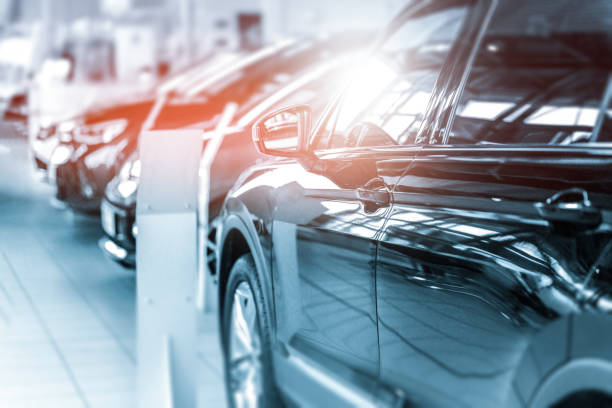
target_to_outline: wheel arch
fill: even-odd
[[[216,266],[218,279],[218,310],[221,323],[222,321],[223,305],[229,274],[235,262],[243,255],[250,253],[254,261],[258,278],[261,283],[265,301],[270,312],[270,316],[275,319],[271,302],[272,296],[269,259],[265,257],[261,241],[261,235],[256,231],[251,215],[244,209],[239,212],[234,212],[226,214],[217,232],[218,251],[217,256],[218,261]]]
[[[537,388],[529,404],[530,407],[538,408],[543,407],[549,407],[557,403],[567,397],[580,392],[602,392],[608,395],[612,395],[612,361],[605,360],[598,358],[587,358],[572,359],[556,369],[547,376]]]
[[[609,316],[592,313],[581,313],[563,316],[542,327],[532,338],[522,354],[514,374],[512,391],[514,395],[512,399],[521,401],[522,405],[530,407],[547,407],[577,392],[590,391],[597,391],[612,395],[612,321]],[[598,334],[596,339],[592,336]]]

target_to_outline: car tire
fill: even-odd
[[[222,318],[223,350],[226,392],[229,407],[275,407],[281,405],[273,375],[269,313],[265,302],[261,283],[256,272],[254,261],[251,255],[244,255],[236,261],[231,270],[225,292]]]

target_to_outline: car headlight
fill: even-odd
[[[121,180],[127,180],[132,179],[136,180],[140,178],[141,170],[141,164],[140,159],[134,158],[129,158],[124,164],[119,172],[119,176]]]
[[[40,118],[39,119],[39,127],[42,128],[49,128],[53,126],[55,122],[54,123],[54,118],[48,116],[44,116]]]
[[[50,158],[50,163],[55,166],[59,166],[68,162],[73,152],[73,150],[71,146],[61,144],[56,147],[53,151]]]
[[[139,179],[141,174],[141,161],[137,158],[133,163],[131,167],[130,172],[129,174],[131,178],[135,179]]]
[[[128,125],[127,119],[117,119],[93,124],[74,129],[74,139],[75,141],[87,144],[99,144],[108,143],[124,132]]]
[[[117,191],[122,198],[127,199],[136,193],[138,187],[141,169],[141,163],[139,159],[131,158],[121,168],[119,175],[119,182],[117,185]]]
[[[117,185],[117,190],[119,194],[122,198],[127,198],[131,197],[134,193],[136,193],[138,186],[138,181],[136,180],[123,180]]]
[[[72,141],[72,133],[79,124],[79,122],[72,120],[68,120],[57,124],[45,124],[45,126],[40,126],[36,135],[36,140],[45,140],[54,137],[63,142],[68,143]]]
[[[56,135],[57,128],[54,124],[50,126],[46,127],[40,127],[36,133],[35,139],[38,140],[45,140],[50,138],[51,137]]]
[[[61,123],[57,126],[57,133],[60,141],[65,143],[69,143],[72,141],[74,133],[79,123],[73,120],[69,120]]]
[[[83,161],[87,168],[93,169],[94,168],[103,166],[108,167],[112,167],[116,162],[118,156],[121,150],[125,145],[125,141],[119,142],[121,143],[103,145],[97,148],[83,144],[79,145],[75,153],[75,157],[80,157],[82,154],[84,157]]]
[[[57,128],[59,132],[65,133],[69,133],[73,131],[76,128],[77,124],[75,121],[71,120],[67,121],[65,121],[59,124]]]

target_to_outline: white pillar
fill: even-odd
[[[192,0],[180,0],[179,6],[180,8],[180,19],[181,31],[183,34],[183,43],[185,54],[185,60],[188,65],[192,64],[195,58],[194,37],[194,7]]]
[[[197,404],[196,382],[197,378],[197,318],[195,305],[197,277],[197,216],[197,172],[202,146],[201,131],[196,129],[144,132],[140,139],[140,157],[142,168],[137,200],[137,220],[138,230],[137,253],[138,371],[138,406],[142,408],[195,408]]]
[[[287,11],[287,6],[288,0],[261,0],[261,6],[262,10],[264,43],[272,43],[288,35],[287,31],[288,24],[287,20],[288,16]]]

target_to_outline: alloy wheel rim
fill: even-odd
[[[240,408],[258,407],[259,398],[262,394],[261,373],[261,341],[255,301],[253,293],[248,283],[244,280],[237,287],[234,293],[232,307],[229,342],[229,376],[231,395],[235,407]]]

